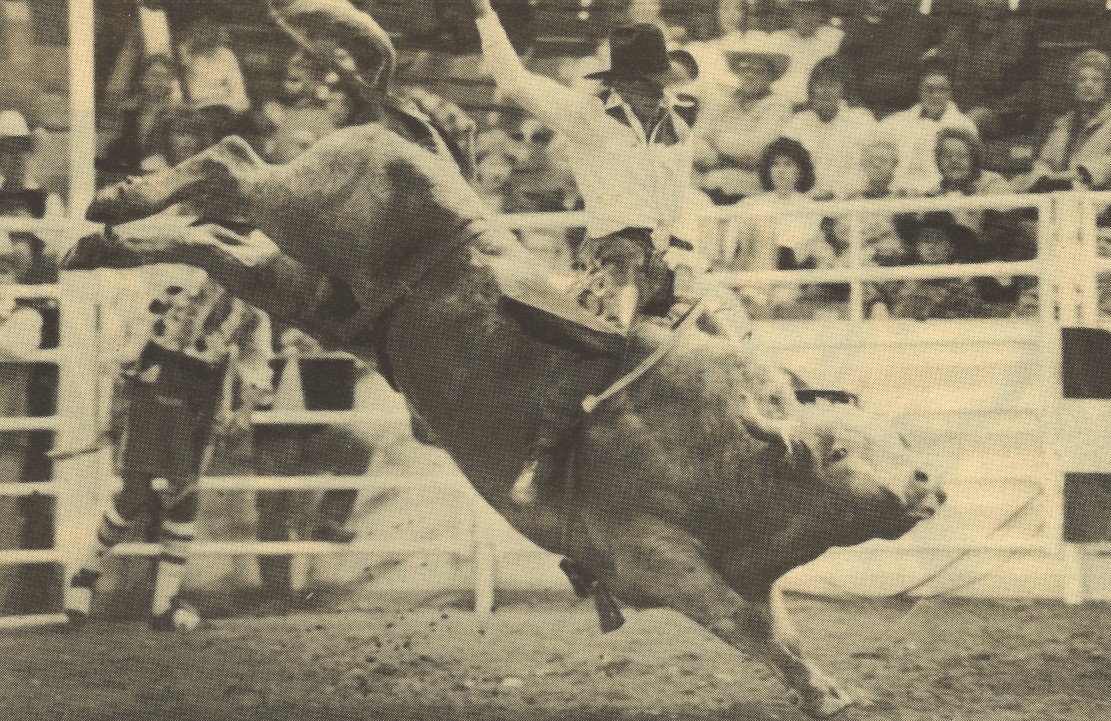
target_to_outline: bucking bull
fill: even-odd
[[[604,624],[617,625],[614,597],[633,607],[670,607],[693,619],[728,644],[768,664],[809,713],[825,718],[857,700],[805,657],[773,585],[783,574],[834,547],[900,537],[939,508],[946,496],[921,468],[904,439],[885,422],[850,404],[799,404],[790,375],[773,361],[690,328],[672,338],[668,329],[645,325],[620,363],[605,356],[572,366],[603,388],[662,343],[673,343],[668,353],[635,382],[597,407],[575,432],[562,484],[542,490],[537,503],[523,508],[510,501],[509,491],[524,460],[545,384],[565,367],[568,350],[536,338],[505,312],[502,290],[533,260],[513,234],[495,227],[455,164],[374,123],[338,131],[286,166],[267,166],[242,139],[231,137],[169,170],[104,190],[89,210],[90,219],[116,224],[78,244],[65,263],[72,269],[177,261],[199,266],[243,300],[332,344],[379,363],[480,494],[518,530],[544,549],[566,557],[575,590],[594,594]],[[245,237],[216,224],[180,222],[157,212],[186,198],[215,217],[235,217],[262,231]]]

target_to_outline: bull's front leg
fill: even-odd
[[[782,594],[774,585],[769,591],[766,605],[768,624],[764,634],[765,660],[779,671],[789,685],[799,693],[802,708],[813,715],[827,718],[850,705],[867,705],[871,702],[856,690],[852,694],[837,684],[828,674],[806,658],[801,648],[800,637],[786,610]]]
[[[802,710],[817,718],[829,718],[854,703],[854,699],[835,685],[827,675],[802,656],[796,641],[777,639],[770,606],[766,595],[758,593],[751,596],[762,600],[750,600],[737,593],[703,558],[699,542],[681,530],[656,520],[643,520],[613,533],[616,540],[611,550],[616,572],[611,584],[617,597],[636,599],[673,608],[687,616],[742,653],[764,662],[796,696]]]

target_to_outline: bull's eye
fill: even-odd
[[[837,448],[830,452],[827,458],[827,463],[835,463],[845,459],[848,453],[847,448]]]

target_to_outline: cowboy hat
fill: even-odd
[[[666,38],[661,28],[652,24],[643,23],[616,27],[610,35],[610,68],[585,75],[586,79],[609,81],[615,78],[631,78],[640,77],[657,78],[674,72],[674,64],[678,64],[692,79],[698,76],[698,63],[690,53],[681,49],[668,51]]]
[[[722,53],[726,63],[735,74],[737,65],[744,61],[755,61],[765,63],[774,81],[786,73],[790,65],[790,56],[784,52],[776,41],[768,35],[763,33],[747,33],[741,39],[723,48]]]
[[[22,114],[13,110],[0,112],[0,146],[19,150],[32,151],[34,144],[34,140],[26,120]]]

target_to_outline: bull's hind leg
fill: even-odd
[[[765,662],[791,691],[797,694],[802,709],[814,717],[827,718],[853,704],[854,699],[837,687],[827,675],[803,657],[795,639],[778,639],[766,588],[745,599],[738,593],[703,559],[698,542],[682,531],[662,523],[642,522],[635,527],[612,534],[620,539],[612,550],[615,569],[613,585],[616,596],[670,607],[686,615],[741,652]]]
[[[87,218],[93,222],[120,223],[140,219],[163,210],[173,203],[205,193],[209,197],[220,197],[224,205],[234,207],[244,185],[267,166],[246,141],[239,137],[231,136],[172,167],[140,178],[131,178],[99,191],[87,212]]]

